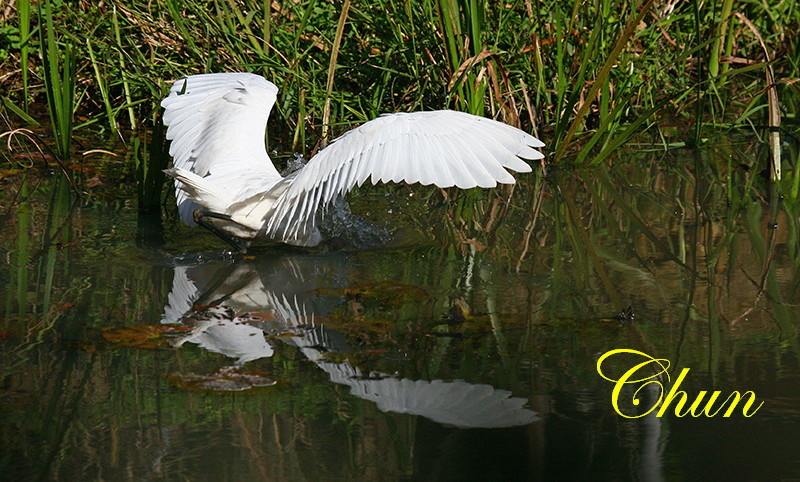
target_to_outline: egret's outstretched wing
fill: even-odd
[[[190,171],[201,177],[211,176],[207,180],[226,188],[234,199],[240,191],[264,186],[257,181],[281,177],[268,156],[264,140],[269,113],[276,99],[278,88],[260,76],[248,73],[220,73],[195,75],[176,81],[173,85],[168,96],[160,103],[164,108],[163,123],[168,126],[166,136],[171,142],[169,153],[173,158],[173,167]],[[192,226],[191,213],[195,207],[183,190],[176,190],[181,218]]]
[[[311,159],[279,197],[267,225],[267,232],[285,236],[314,222],[315,210],[370,178],[370,182],[398,182],[432,184],[442,187],[493,187],[500,183],[512,184],[516,181],[506,169],[519,172],[531,172],[531,167],[520,158],[532,160],[543,159],[542,153],[535,149],[545,146],[540,140],[516,128],[494,120],[454,111],[425,112],[386,114],[346,133]]]

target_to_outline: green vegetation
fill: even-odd
[[[47,102],[60,156],[71,128],[70,109],[84,120],[74,129],[112,132],[147,129],[157,123],[158,103],[169,81],[187,74],[211,71],[249,70],[266,76],[281,88],[271,149],[311,153],[320,138],[387,111],[452,108],[496,117],[547,138],[551,163],[597,164],[608,160],[621,145],[647,131],[666,146],[696,144],[716,129],[749,128],[760,138],[766,126],[782,122],[784,132],[797,134],[796,105],[800,65],[797,54],[800,9],[795,2],[675,2],[598,0],[591,2],[480,2],[473,0],[343,3],[312,0],[273,3],[254,0],[173,0],[80,3],[46,0],[33,9],[27,1],[12,2],[0,33],[0,79],[8,102],[5,117],[9,130],[26,122],[17,113]]]
[[[163,473],[178,479],[200,459],[223,471],[191,431],[236,438],[234,454],[265,452],[264,461],[285,453],[288,478],[321,478],[331,469],[317,447],[344,447],[346,466],[334,471],[359,478],[356,454],[374,450],[378,475],[385,475],[386,453],[393,453],[394,472],[409,477],[424,445],[412,448],[417,422],[408,416],[387,415],[332,382],[294,347],[278,339],[274,356],[247,364],[274,377],[279,385],[249,394],[199,393],[174,385],[174,374],[213,373],[232,361],[190,344],[175,350],[144,350],[108,344],[102,333],[160,322],[176,265],[199,264],[221,248],[215,239],[182,226],[165,231],[133,218],[128,198],[136,196],[140,214],[160,213],[165,190],[161,168],[168,162],[159,104],[171,80],[196,72],[247,70],[266,76],[282,89],[270,125],[270,150],[311,154],[333,136],[382,112],[450,108],[492,116],[544,138],[552,166],[549,176],[522,176],[519,184],[486,191],[448,191],[406,186],[357,191],[352,198],[353,211],[378,224],[388,211],[400,248],[304,256],[331,271],[313,278],[318,295],[339,300],[316,321],[344,336],[352,348],[329,354],[370,371],[491,383],[541,402],[538,411],[598,386],[592,360],[609,347],[633,346],[675,360],[675,366],[706,370],[709,379],[747,390],[767,376],[791,382],[800,353],[797,329],[800,275],[800,147],[797,114],[800,103],[800,7],[794,1],[525,1],[426,0],[407,2],[217,0],[90,2],[12,0],[0,13],[0,203],[6,221],[0,229],[0,357],[3,379],[0,473],[21,465],[44,477],[82,479],[144,473],[167,442],[176,444]],[[633,306],[635,322],[613,317]],[[38,176],[36,170],[60,170],[68,176]],[[590,412],[570,419],[597,421]],[[396,444],[397,431],[411,439]],[[768,165],[778,152],[783,164]]]

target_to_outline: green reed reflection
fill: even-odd
[[[624,346],[671,359],[675,369],[692,368],[685,390],[754,389],[765,399],[763,425],[775,417],[779,437],[787,437],[794,412],[782,410],[780,400],[800,398],[789,382],[798,376],[797,307],[798,247],[797,204],[770,193],[767,178],[746,167],[749,155],[727,145],[705,150],[673,150],[665,154],[625,152],[630,162],[586,171],[559,170],[486,195],[416,188],[402,196],[384,196],[393,188],[361,190],[353,199],[353,211],[374,223],[388,216],[396,228],[394,244],[379,249],[312,252],[266,248],[245,259],[230,259],[203,245],[205,234],[167,223],[160,248],[138,243],[136,211],[94,204],[73,206],[74,196],[65,178],[27,179],[1,201],[13,216],[0,229],[3,293],[0,325],[2,470],[13,477],[92,478],[130,474],[140,477],[296,478],[414,476],[430,469],[452,475],[501,473],[531,475],[530,460],[552,476],[591,472],[622,477],[641,472],[681,477],[687,469],[663,462],[684,449],[672,441],[686,434],[685,420],[618,421],[593,366],[598,353]],[[437,379],[451,390],[480,391],[522,402],[518,425],[501,428],[456,429],[415,405],[393,405],[388,390],[433,390]],[[661,452],[648,452],[653,465],[641,466],[641,454],[654,448],[638,438],[643,432],[661,437]],[[232,370],[276,381],[269,386],[239,384],[229,376]],[[480,447],[498,463],[481,468],[471,465],[468,447]],[[610,449],[628,470],[589,456]],[[569,465],[552,458],[566,442],[576,456]],[[118,343],[147,332],[159,343]],[[214,306],[230,307],[230,319],[208,317]],[[742,423],[737,429],[747,434],[761,426]],[[787,474],[792,466],[774,461],[773,466]],[[490,422],[474,417],[461,424]],[[791,459],[778,447],[774,456]]]

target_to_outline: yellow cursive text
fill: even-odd
[[[689,372],[690,368],[683,368],[665,397],[664,377],[668,383],[671,379],[668,371],[670,364],[669,360],[654,358],[640,351],[629,349],[615,349],[607,352],[598,359],[596,367],[598,374],[605,379],[614,383],[612,394],[612,405],[616,413],[625,418],[638,418],[646,416],[658,408],[656,417],[662,417],[674,403],[674,414],[679,417],[690,415],[694,417],[714,417],[727,405],[729,406],[722,416],[730,417],[741,400],[748,395],[747,400],[742,408],[742,414],[746,417],[752,417],[763,405],[763,401],[753,409],[756,398],[754,391],[748,391],[742,394],[735,390],[720,404],[715,409],[715,403],[720,397],[722,391],[714,391],[708,399],[703,403],[708,391],[700,391],[693,401],[684,409],[690,399],[688,394],[679,388]],[[625,385],[638,386],[631,401],[634,406],[641,404],[640,391],[646,387],[653,386],[658,389],[658,398],[650,407],[646,407],[643,412],[631,415],[624,413],[620,406],[621,393]],[[622,374],[618,379],[611,378],[604,373],[602,367],[604,361],[611,357],[620,354],[627,354],[641,357],[643,361],[633,366]]]

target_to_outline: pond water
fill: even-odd
[[[724,139],[700,150],[630,151],[615,158],[615,168],[528,174],[516,188],[479,192],[447,192],[421,187],[375,187],[357,192],[350,203],[357,219],[340,219],[340,242],[315,252],[267,246],[236,257],[209,233],[180,226],[169,203],[162,226],[139,217],[128,201],[79,197],[60,175],[4,178],[0,232],[0,368],[0,472],[5,480],[168,480],[621,479],[778,479],[800,475],[800,390],[798,206],[771,191],[749,149]],[[671,363],[658,379],[651,363],[635,374],[673,388],[683,368],[690,370],[679,386],[692,402],[702,391],[753,392],[757,401],[746,418],[743,399],[730,416],[702,416],[644,413],[658,400],[659,385],[627,386],[613,405],[614,384],[597,373],[598,359],[614,349],[631,349]],[[644,360],[643,355],[607,357],[603,372],[614,379]],[[388,227],[390,236],[369,224]]]

